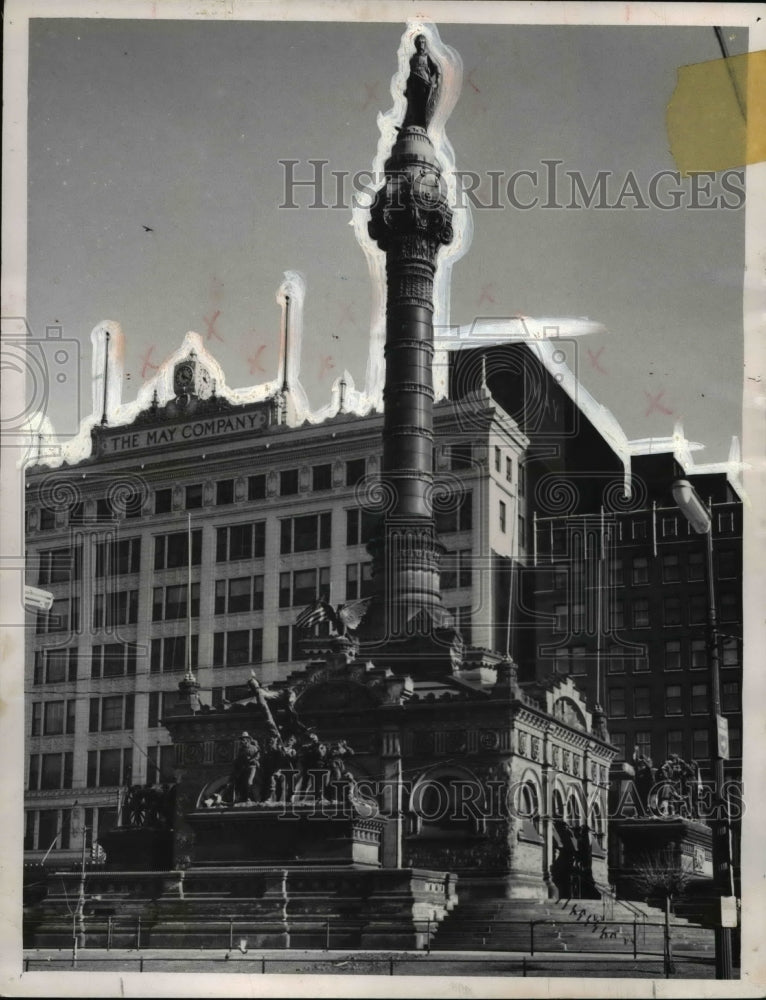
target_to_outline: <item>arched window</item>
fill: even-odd
[[[541,825],[540,808],[540,798],[536,783],[531,780],[526,780],[519,786],[516,797],[516,811],[521,821],[521,827],[519,833],[520,838],[538,843],[542,842],[540,830]]]
[[[553,791],[552,810],[552,815],[554,819],[564,819],[565,812],[564,799],[562,792],[558,788]]]

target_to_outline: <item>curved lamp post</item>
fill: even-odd
[[[711,729],[713,738],[715,794],[714,800],[713,845],[714,880],[721,898],[732,896],[732,869],[730,853],[728,799],[723,793],[724,781],[724,762],[728,757],[728,723],[721,713],[719,649],[714,579],[712,515],[688,480],[680,479],[672,484],[673,498],[695,532],[706,535],[708,604],[708,644],[710,660],[712,707]],[[732,979],[732,961],[731,928],[722,924],[723,903],[717,917],[715,931],[716,977],[722,979]]]

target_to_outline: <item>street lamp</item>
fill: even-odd
[[[731,853],[730,849],[728,799],[723,793],[725,777],[724,762],[728,757],[728,722],[721,713],[719,648],[714,579],[712,515],[688,480],[680,479],[672,483],[672,493],[676,503],[696,533],[706,535],[708,604],[708,643],[710,662],[712,702],[712,733],[713,737],[715,794],[714,801],[714,820],[712,824],[714,880],[721,896],[715,929],[716,978],[732,979],[731,926],[723,926],[724,898],[728,897],[729,903],[733,902]]]

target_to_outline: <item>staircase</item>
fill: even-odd
[[[653,954],[661,957],[664,949],[664,913],[643,903],[591,900],[559,900],[469,899],[461,902],[442,922],[432,942],[432,951],[497,951],[526,953],[579,953],[594,952],[628,956]],[[673,954],[713,954],[713,932],[672,915],[670,923]]]

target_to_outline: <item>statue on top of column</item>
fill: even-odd
[[[432,117],[440,82],[440,69],[428,54],[426,35],[420,34],[415,38],[416,51],[410,60],[410,74],[407,81],[405,92],[407,100],[407,110],[401,127],[416,126],[426,129]]]

